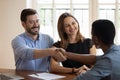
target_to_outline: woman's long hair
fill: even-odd
[[[80,32],[79,27],[80,29],[79,24],[76,18],[69,13],[64,13],[59,17],[57,27],[58,25],[58,33],[61,40],[60,44],[60,48],[61,47],[65,49],[67,48],[68,43],[69,43],[67,34],[66,33],[64,27],[64,20],[65,18],[70,17],[74,18],[75,20],[78,24],[78,31],[76,36],[76,40],[77,42],[80,41],[82,42],[84,39],[84,38]]]

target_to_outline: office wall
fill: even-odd
[[[14,57],[13,52],[11,46],[11,40],[17,35],[24,31],[21,25],[19,15],[20,17],[20,13],[23,8],[26,8],[26,0],[0,0],[0,68],[9,68],[13,69],[15,68]]]

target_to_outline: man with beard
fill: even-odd
[[[49,48],[51,47],[53,43],[53,39],[49,36],[41,33],[39,33],[40,26],[39,22],[39,18],[36,10],[32,9],[28,8],[30,9],[23,9],[21,13],[20,19],[21,19],[22,26],[24,27],[25,31],[25,32],[15,37],[12,41],[12,47],[14,52],[15,60],[16,69],[19,70],[25,70],[42,71],[49,71],[50,63],[50,57],[52,57],[56,59],[54,60],[61,61],[66,60],[66,58],[62,55],[64,54],[61,54],[57,48]]]

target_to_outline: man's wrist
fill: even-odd
[[[48,51],[48,53],[51,53],[51,56],[54,57],[55,56],[57,52],[56,49],[52,48],[49,48]]]

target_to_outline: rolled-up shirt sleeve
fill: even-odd
[[[14,54],[16,57],[15,56],[16,59],[20,58],[26,60],[24,59],[28,60],[26,59],[32,60],[33,58],[34,49],[30,48],[27,46],[25,41],[24,38],[18,36],[13,40],[12,41],[12,46],[14,53]]]

